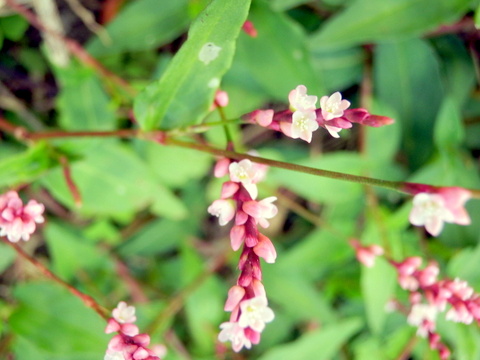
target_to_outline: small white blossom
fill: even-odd
[[[131,306],[126,306],[128,305],[124,302],[122,300],[112,312],[113,317],[117,322],[122,324],[127,323],[134,323],[136,320],[135,311],[135,307]]]
[[[239,352],[243,347],[250,349],[252,345],[250,340],[246,336],[243,328],[236,322],[225,322],[220,325],[221,331],[218,336],[219,341],[224,342],[230,341],[232,344],[232,348],[235,352]]]
[[[350,106],[350,102],[346,100],[342,100],[340,92],[336,92],[329,97],[324,95],[320,100],[320,106],[322,110],[322,115],[325,120],[331,120],[334,118],[341,117],[346,109]],[[329,131],[332,135],[332,136],[336,137],[330,130]]]
[[[300,138],[308,142],[311,142],[312,136],[313,131],[318,130],[319,126],[316,120],[316,115],[315,111],[311,110],[298,110],[293,113],[292,118],[291,137],[295,139]]]
[[[266,297],[259,296],[240,302],[241,314],[238,322],[240,326],[244,328],[249,327],[255,331],[262,332],[265,327],[265,323],[271,322],[274,318],[274,314],[272,310],[266,305],[268,305]]]
[[[435,329],[435,325],[436,317],[438,312],[437,308],[433,305],[427,304],[414,304],[412,307],[407,319],[408,324],[418,327],[417,335],[424,337],[426,337],[429,331],[433,331]]]
[[[413,207],[410,213],[409,218],[410,222],[416,226],[425,226],[426,229],[431,235],[436,236],[442,231],[444,222],[454,222],[454,216],[451,211],[447,208],[443,197],[437,194],[423,193],[418,193],[413,199]]]
[[[215,200],[207,209],[210,214],[219,218],[219,224],[222,226],[226,225],[230,220],[232,220],[235,214],[235,209],[233,200],[225,200],[219,199],[221,200]]]
[[[307,88],[303,85],[299,85],[293,90],[289,94],[290,109],[293,111],[300,110],[315,110],[316,103],[318,99],[317,96],[310,96],[306,94]]]
[[[105,355],[104,360],[125,360],[125,359],[122,352],[121,352],[115,351],[117,352],[107,353]]]

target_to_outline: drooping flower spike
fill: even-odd
[[[261,200],[256,200],[258,192],[256,184],[265,177],[267,166],[253,163],[246,159],[238,162],[220,159],[215,167],[215,175],[226,175],[227,166],[230,179],[224,183],[222,188],[221,199],[215,200],[208,209],[209,213],[220,218],[218,223],[222,226],[234,219],[234,224],[230,232],[231,246],[235,252],[243,246],[238,267],[241,272],[236,284],[229,291],[224,310],[231,313],[229,321],[221,324],[218,339],[222,342],[231,342],[232,348],[236,353],[243,348],[250,349],[253,344],[258,344],[266,323],[271,322],[274,318],[274,313],[269,307],[264,287],[261,282],[262,274],[260,263],[260,258],[269,263],[275,262],[276,252],[273,244],[268,237],[259,232],[258,225],[265,228],[269,226],[268,220],[274,217],[277,213],[277,208],[273,203],[277,198],[271,197]]]

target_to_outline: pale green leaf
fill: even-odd
[[[23,183],[30,182],[34,180],[58,164],[56,161],[52,159],[52,152],[46,144],[47,143],[39,142],[34,145],[24,152],[14,155],[3,157],[0,160],[0,187],[4,187],[16,185]]]
[[[362,322],[357,318],[351,318],[324,327],[318,330],[313,331],[304,335],[299,339],[289,344],[278,346],[259,358],[259,360],[273,360],[284,359],[307,360],[324,360],[332,358],[339,350],[342,345],[361,328]]]
[[[209,5],[198,17],[191,26],[187,40],[179,51],[174,57],[160,80],[147,87],[136,99],[134,106],[135,116],[144,130],[151,130],[156,128],[170,129],[186,125],[198,123],[208,112],[215,92],[220,84],[220,80],[231,64],[235,50],[235,43],[241,27],[246,18],[250,4],[250,0],[214,0]]]

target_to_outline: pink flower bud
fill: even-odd
[[[234,226],[233,226],[230,232],[231,245],[233,250],[236,251],[239,249],[243,242],[245,238],[245,227],[242,225],[236,225]]]
[[[263,127],[267,127],[272,123],[274,114],[274,110],[270,109],[266,109],[268,110],[256,110],[249,114],[248,116],[248,120],[259,125]]]
[[[221,199],[226,199],[230,198],[237,192],[239,188],[239,184],[234,182],[228,181],[223,183],[221,193]]]
[[[141,347],[139,347],[133,354],[133,359],[137,360],[141,360],[145,359],[149,357],[149,355],[148,351]]]
[[[252,286],[255,296],[267,297],[266,296],[266,292],[264,287],[260,280],[254,279],[252,282]]]
[[[237,307],[243,298],[245,294],[245,289],[237,285],[236,285],[229,289],[228,296],[227,301],[226,301],[224,309],[226,311],[231,311]]]
[[[108,321],[107,326],[105,330],[106,335],[107,334],[119,331],[120,329],[120,324],[112,318],[111,317]]]
[[[262,258],[268,263],[274,263],[276,259],[277,254],[272,242],[269,238],[264,235],[260,233],[259,234],[258,238],[259,242],[253,249],[255,253],[255,254]]]
[[[220,158],[216,163],[214,169],[214,176],[218,178],[222,177],[228,174],[229,168],[230,163],[231,163],[230,159],[226,158]]]
[[[248,20],[244,22],[244,23],[242,26],[242,30],[248,35],[253,38],[257,37],[258,33],[254,25],[251,21]]]

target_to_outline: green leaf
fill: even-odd
[[[418,39],[378,44],[374,54],[374,82],[378,100],[392,108],[398,115],[397,121],[402,125],[403,141],[403,147],[407,152],[411,166],[415,168],[427,160],[432,151],[432,141],[434,122],[442,99],[443,93],[438,61],[432,49],[427,42]],[[422,141],[418,141],[421,137]]]
[[[259,358],[259,360],[272,360],[285,359],[308,360],[314,359],[321,360],[332,358],[339,350],[342,345],[361,328],[362,322],[357,318],[352,318],[325,327],[321,329],[313,331],[304,335],[300,339],[288,344],[278,346]]]
[[[323,94],[322,79],[316,76],[311,63],[311,59],[306,44],[307,37],[298,24],[281,13],[273,12],[265,2],[256,2],[252,7],[249,18],[255,25],[259,35],[253,38],[243,33],[239,38],[235,62],[247,68],[249,72],[264,90],[271,96],[280,101],[287,102],[289,92],[300,84],[307,86],[309,94],[316,95]]]
[[[33,351],[48,355],[47,359],[60,360],[96,360],[104,356],[105,351],[109,336],[104,334],[105,321],[92,310],[86,307],[83,302],[56,284],[44,283],[30,283],[17,286],[14,292],[15,297],[19,302],[19,306],[9,319],[8,324],[14,333],[28,340],[32,346]],[[18,358],[27,360],[24,356]]]
[[[128,147],[123,145],[119,142],[104,141],[86,151],[84,160],[75,162],[71,167],[72,177],[80,192],[83,202],[80,212],[90,215],[118,215],[132,212],[145,207],[158,200],[162,195],[165,200],[168,196],[169,189],[161,185],[157,185],[154,175],[142,160]],[[71,208],[76,208],[62,173],[60,169],[52,172],[42,179],[43,183],[52,193],[61,202]],[[167,216],[178,219],[179,213],[178,204],[173,208],[169,208],[173,200],[169,197],[170,202],[164,204],[156,203],[156,210]],[[151,195],[157,191],[161,193],[156,200]]]
[[[213,354],[215,343],[211,340],[217,335],[218,331],[217,327],[224,315],[223,309],[222,296],[225,290],[214,276],[211,273],[207,278],[202,280],[195,290],[191,292],[185,301],[185,309],[188,328],[195,343],[196,352]],[[204,260],[198,256],[192,248],[191,244],[184,244],[181,255],[182,267],[181,281],[184,287],[189,285],[206,271]]]
[[[144,130],[151,130],[156,128],[169,129],[197,123],[208,113],[214,94],[220,83],[221,78],[231,65],[235,49],[235,42],[241,27],[246,18],[250,4],[250,0],[214,0],[209,5],[199,16],[191,26],[187,40],[179,51],[174,57],[160,80],[147,87],[136,99],[134,106],[135,116]]]
[[[470,5],[471,0],[356,0],[341,13],[330,20],[313,36],[312,40],[320,48],[343,48],[362,43],[389,40],[397,40],[422,34],[435,29],[436,27],[456,21]]]
[[[0,28],[3,35],[6,39],[13,41],[17,41],[21,40],[26,30],[28,29],[29,25],[28,21],[19,15],[13,15],[9,16],[0,18]]]
[[[93,56],[98,57],[116,54],[129,51],[141,51],[159,47],[169,42],[179,36],[185,29],[189,21],[187,0],[164,1],[152,0],[137,0],[126,5],[119,15],[114,18],[112,22],[107,25],[106,30],[109,39],[103,39],[97,36],[88,44],[87,49]]]
[[[33,181],[48,170],[57,165],[57,162],[51,158],[50,150],[44,142],[38,142],[26,151],[20,154],[9,156],[0,160],[0,187],[8,187],[19,184]]]
[[[462,121],[460,110],[457,104],[453,98],[449,96],[445,97],[441,107],[435,124],[434,133],[434,139],[437,149],[444,152],[448,152],[460,146],[464,140],[465,136],[465,132]]]
[[[153,143],[147,144],[146,158],[150,167],[161,182],[173,188],[180,188],[188,182],[202,177],[206,174],[212,163],[212,158],[210,155],[193,150],[170,146],[163,146]]]
[[[381,335],[383,330],[384,325],[387,314],[385,307],[386,303],[391,299],[396,283],[396,275],[390,264],[382,258],[377,258],[374,266],[370,268],[362,266],[361,279],[362,294],[365,304],[368,324],[372,332],[377,335]]]
[[[13,262],[16,257],[16,252],[9,246],[2,243],[0,243],[0,274],[4,272]]]
[[[116,118],[113,110],[110,105],[110,100],[105,93],[99,80],[93,70],[81,67],[72,63],[68,68],[56,68],[57,78],[61,84],[61,89],[58,98],[58,109],[60,113],[59,121],[62,128],[70,130],[111,130],[115,128],[116,122]]]
[[[277,11],[280,11],[289,9],[306,3],[310,1],[308,0],[271,0],[270,2],[273,9]]]
[[[312,54],[312,64],[317,74],[317,78],[321,79],[325,87],[325,93],[328,94],[350,86],[361,81],[363,74],[363,70],[365,58],[364,50],[360,47],[354,47],[342,49],[325,50],[317,48],[317,44],[315,41],[310,47]]]
[[[476,11],[475,12],[475,16],[474,21],[475,19],[475,24],[476,28],[480,28],[480,3],[477,7]]]
[[[50,220],[45,227],[44,230],[48,246],[53,259],[53,266],[55,273],[67,281],[72,279],[79,270],[86,270],[94,269],[105,262],[105,258],[94,245],[90,243],[83,237],[78,234],[78,229],[72,228],[64,224],[60,224]]]

